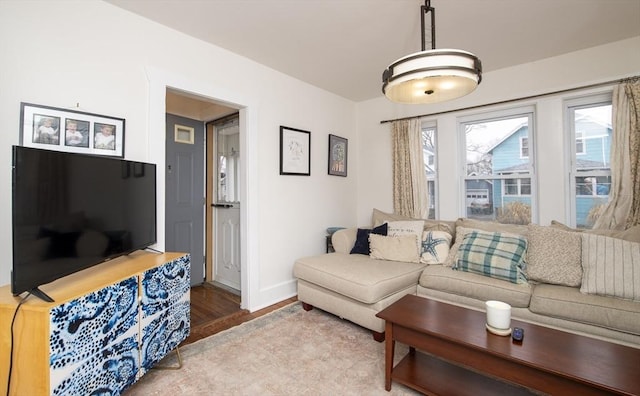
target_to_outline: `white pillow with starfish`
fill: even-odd
[[[421,248],[421,257],[420,259],[421,263],[430,264],[442,264],[448,256],[452,239],[452,235],[443,231],[424,231],[422,235]]]

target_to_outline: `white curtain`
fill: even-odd
[[[422,140],[421,121],[416,119],[394,121],[391,125],[392,131],[393,188],[394,212],[408,217],[423,219],[428,218],[429,208],[429,201]]]
[[[600,229],[612,229],[623,230],[640,223],[640,81],[620,84],[614,88],[612,106],[612,126],[613,130],[610,156],[611,160],[611,186],[609,196],[609,200],[602,213],[596,221],[593,228]]]

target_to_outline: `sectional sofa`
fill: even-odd
[[[372,227],[343,229],[333,234],[331,241],[336,252],[298,259],[294,265],[294,274],[298,283],[298,298],[307,310],[316,307],[372,330],[375,339],[381,341],[384,337],[384,322],[375,314],[408,293],[483,311],[485,300],[500,300],[512,305],[512,318],[583,335],[640,348],[640,227],[636,226],[624,231],[578,231],[555,222],[550,225],[512,225],[462,218],[455,221],[416,220],[373,209]]]

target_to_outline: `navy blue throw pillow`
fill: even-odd
[[[369,237],[370,233],[386,236],[389,224],[385,223],[381,225],[372,229],[364,229],[358,228],[356,241],[353,247],[350,252],[350,254],[361,254],[368,255],[370,254]]]

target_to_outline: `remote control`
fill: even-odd
[[[523,329],[518,327],[514,327],[512,333],[512,337],[514,341],[522,341],[524,336],[524,331]]]

